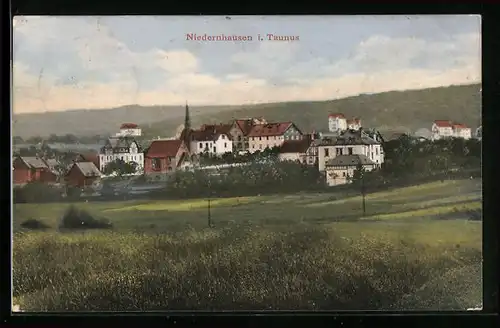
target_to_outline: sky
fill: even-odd
[[[287,101],[335,99],[360,94],[481,82],[481,17],[476,15],[430,16],[133,16],[15,16],[13,20],[13,113],[35,113],[76,109],[97,109],[136,104],[145,106],[158,105],[183,105],[187,102],[193,105],[235,105]],[[252,41],[208,41],[186,40],[190,32],[202,36],[251,36]],[[298,37],[293,40],[269,40],[267,34]]]

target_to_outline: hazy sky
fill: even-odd
[[[187,101],[197,105],[238,104],[298,100],[324,100],[364,93],[408,89],[477,82],[481,82],[480,16],[233,16],[229,19],[217,16],[193,16],[55,17],[16,17],[13,21],[13,107],[15,113],[50,111],[83,108],[104,108],[130,104],[151,105],[161,104],[182,105]],[[186,33],[252,36],[254,40],[245,42],[204,41],[186,41]],[[299,36],[299,41],[258,41],[259,32],[264,37],[268,32],[277,35]]]

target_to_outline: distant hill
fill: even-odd
[[[480,124],[481,112],[481,101],[480,84],[473,84],[416,90],[396,91],[374,94],[367,94],[329,101],[315,101],[291,102],[236,106],[190,106],[193,126],[215,122],[225,122],[235,118],[264,116],[268,121],[293,121],[304,131],[326,131],[328,113],[341,112],[348,117],[361,117],[363,126],[377,128],[382,131],[415,131],[421,128],[429,129],[433,120],[440,119],[457,121],[475,128]],[[122,122],[133,122],[141,125],[148,137],[163,136],[173,136],[179,125],[183,123],[184,106],[159,106],[155,107],[127,106],[118,108],[99,110],[77,110],[51,113],[14,115],[13,134],[23,137],[27,136],[72,133],[78,135],[106,133],[114,133]]]

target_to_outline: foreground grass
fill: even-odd
[[[14,295],[16,303],[25,311],[188,310],[206,310],[321,309],[325,310],[394,309],[464,309],[481,303],[481,240],[479,223],[464,221],[434,221],[428,229],[423,223],[410,223],[406,226],[381,223],[338,223],[323,225],[298,224],[286,227],[233,226],[223,229],[157,234],[125,232],[101,232],[65,234],[53,233],[19,233],[15,235],[13,261]],[[436,236],[441,231],[440,238],[429,238],[429,234]]]
[[[282,195],[217,199],[212,202],[212,214],[216,224],[216,229],[206,229],[206,200],[101,202],[77,204],[95,215],[107,217],[114,225],[113,231],[65,233],[56,232],[57,222],[69,204],[32,204],[14,205],[13,284],[14,302],[26,311],[187,310],[228,310],[301,309],[308,310],[411,309],[463,309],[480,305],[482,292],[481,275],[481,223],[461,219],[460,212],[480,207],[480,181],[462,180],[432,183],[367,195],[367,215],[361,219],[361,197],[336,193]],[[19,223],[29,218],[36,218],[52,227],[50,232],[29,232],[19,229]]]

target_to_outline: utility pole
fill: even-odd
[[[363,216],[367,215],[366,214],[366,208],[365,193],[366,195],[365,189],[364,172],[361,172],[361,186],[362,200],[362,204]]]
[[[208,196],[207,207],[207,211],[208,227],[210,228],[212,227],[211,216],[211,187],[210,180],[207,181],[208,189]]]

